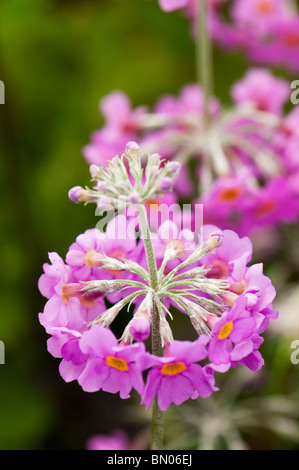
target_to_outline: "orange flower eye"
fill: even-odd
[[[241,189],[236,187],[237,188],[230,188],[223,190],[220,194],[219,198],[224,202],[231,202],[237,200],[241,193]]]
[[[107,365],[118,370],[122,371],[126,371],[130,368],[129,367],[127,363],[124,359],[121,358],[117,358],[113,356],[107,356],[105,361]]]
[[[233,323],[234,322],[230,321],[228,322],[222,326],[220,330],[218,335],[218,339],[222,340],[228,337],[232,331],[233,329]]]
[[[265,0],[261,0],[258,5],[258,9],[260,13],[262,13],[267,14],[272,12],[273,10],[273,6],[270,1]]]
[[[186,365],[182,362],[176,362],[178,363],[167,364],[162,367],[161,372],[163,375],[174,376],[186,370]]]
[[[275,205],[273,201],[268,201],[264,203],[255,211],[255,212],[257,216],[261,217],[268,214],[270,212],[275,208]]]

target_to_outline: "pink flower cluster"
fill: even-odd
[[[251,63],[262,65],[284,67],[293,72],[299,71],[299,14],[296,4],[291,0],[233,0],[228,2],[224,0],[208,0],[210,34],[214,42],[230,52],[236,50],[244,52]],[[198,0],[159,0],[161,8],[167,12],[179,9],[183,9],[186,15],[191,18],[195,30]]]
[[[299,175],[298,153],[299,147],[298,119],[299,115],[298,107],[286,112],[285,108],[290,96],[290,86],[287,80],[274,76],[268,69],[256,68],[249,70],[243,78],[234,84],[231,90],[232,108],[228,110],[215,98],[211,99],[210,106],[211,123],[208,130],[203,129],[203,95],[198,85],[190,84],[184,86],[177,96],[167,95],[160,98],[151,111],[143,107],[133,110],[129,99],[123,92],[113,92],[103,99],[101,108],[106,120],[103,128],[95,132],[89,144],[83,149],[83,153],[89,164],[103,164],[112,156],[112,152],[120,153],[125,139],[138,140],[142,153],[150,152],[155,148],[161,149],[161,154],[165,159],[179,161],[182,165],[182,170],[174,189],[173,197],[187,197],[204,206],[204,223],[212,223],[224,228],[230,228],[243,235],[248,234],[259,227],[293,223],[298,219],[299,211],[298,183]],[[197,185],[191,176],[190,169],[190,162],[197,162]]]
[[[276,293],[269,278],[264,275],[262,264],[248,266],[252,255],[251,241],[246,237],[240,238],[235,232],[228,230],[221,231],[216,226],[204,226],[198,237],[202,241],[217,231],[223,238],[223,244],[208,254],[196,264],[208,270],[207,278],[226,280],[230,286],[223,298],[227,308],[221,317],[210,316],[206,319],[211,335],[198,335],[194,341],[165,341],[163,357],[155,356],[146,350],[144,341],[150,333],[151,318],[147,316],[136,318],[137,322],[125,309],[123,315],[127,316],[135,340],[118,340],[110,326],[92,322],[107,312],[107,295],[82,295],[81,282],[97,280],[124,278],[128,273],[101,269],[101,261],[105,254],[116,259],[128,259],[142,264],[144,255],[143,242],[137,242],[130,232],[130,220],[123,215],[109,222],[105,233],[92,229],[77,237],[76,242],[69,247],[65,261],[56,253],[49,253],[50,263],[44,263],[44,271],[39,280],[39,290],[47,300],[44,310],[39,315],[40,322],[50,336],[47,342],[49,353],[60,359],[59,372],[66,382],[77,381],[84,391],[93,392],[101,390],[112,393],[119,393],[121,398],[128,399],[133,389],[141,396],[141,402],[148,409],[157,394],[159,407],[165,411],[171,403],[179,405],[188,399],[207,398],[216,390],[214,372],[225,372],[231,367],[242,365],[256,371],[264,364],[259,348],[263,341],[261,335],[267,327],[270,319],[278,316],[271,306]],[[168,243],[180,243],[179,255],[182,260],[193,242],[186,235],[179,238],[180,230],[172,226],[167,244],[162,236],[156,239],[157,252],[162,253]],[[116,231],[116,226],[121,227],[120,232]],[[161,227],[160,236],[166,227]],[[121,237],[116,234],[127,234]]]

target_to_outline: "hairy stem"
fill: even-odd
[[[213,91],[213,67],[212,50],[208,27],[208,11],[207,0],[198,0],[197,25],[196,55],[196,61],[198,81],[201,85],[203,93],[204,124],[207,128],[211,120],[210,112],[210,101]]]
[[[152,243],[146,210],[144,205],[138,205],[137,210],[139,223],[145,249],[146,256],[150,280],[150,285],[155,292],[157,292],[159,285],[158,273],[155,255]],[[163,437],[164,433],[163,418],[163,413],[160,409],[157,402],[157,398],[155,396],[152,407],[152,435],[151,450],[161,450],[163,447]],[[163,355],[163,350],[160,329],[160,312],[158,307],[154,298],[153,298],[152,321],[152,330],[151,334],[152,342],[152,354],[162,357]]]
[[[138,217],[140,228],[145,250],[150,280],[150,287],[156,292],[158,288],[158,274],[155,255],[152,243],[150,231],[147,217],[147,213],[145,208],[143,204],[139,204],[136,208],[137,209]]]

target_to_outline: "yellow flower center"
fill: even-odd
[[[161,372],[163,375],[174,376],[186,370],[186,365],[182,362],[176,362],[178,363],[166,364],[162,367]]]
[[[232,331],[233,329],[233,323],[234,322],[230,321],[228,322],[222,326],[220,330],[218,335],[218,339],[222,340],[228,337]]]
[[[118,370],[122,371],[126,371],[130,368],[129,367],[127,363],[124,359],[121,358],[117,358],[113,356],[107,356],[105,361],[107,365]]]

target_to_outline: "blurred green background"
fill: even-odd
[[[91,434],[108,432],[116,427],[124,427],[132,433],[138,430],[138,419],[148,419],[134,410],[134,397],[126,403],[113,394],[85,394],[77,384],[65,384],[58,372],[59,362],[47,353],[45,332],[37,320],[45,302],[36,287],[49,251],[55,251],[64,257],[69,246],[79,233],[95,226],[94,207],[72,204],[66,195],[72,186],[89,184],[88,168],[80,150],[88,142],[91,132],[103,124],[98,107],[99,100],[112,90],[121,89],[130,96],[133,106],[144,104],[152,105],[162,93],[177,93],[182,86],[195,80],[194,45],[190,35],[189,22],[177,12],[170,14],[163,13],[155,0],[0,0],[0,78],[5,84],[5,105],[0,105],[1,242],[0,247],[0,339],[5,343],[5,364],[0,366],[0,449],[84,449],[86,441]],[[256,392],[264,399],[269,394],[294,394],[299,372],[289,361],[289,341],[274,334],[264,351],[266,357],[274,371],[266,387]],[[229,104],[229,89],[232,83],[243,75],[247,65],[241,55],[229,55],[215,50],[215,92],[225,104]],[[260,428],[261,440],[248,440],[248,445],[255,447],[295,448],[299,446],[298,421],[294,421],[293,433],[271,439]],[[269,260],[270,271],[278,282],[297,282],[297,266],[293,267],[290,275],[288,249],[282,247],[278,261]],[[289,233],[283,238],[292,244],[294,239]],[[292,419],[297,415],[292,409]]]

